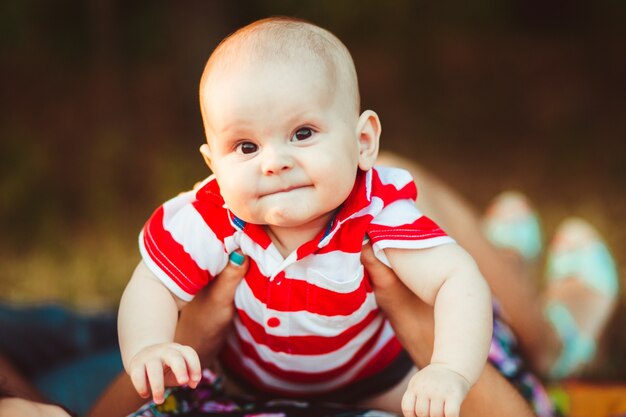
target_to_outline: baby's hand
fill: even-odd
[[[147,347],[138,352],[131,360],[129,366],[129,373],[135,389],[142,398],[148,398],[151,391],[154,403],[161,404],[164,400],[164,390],[166,386],[177,386],[187,384],[193,389],[197,386],[201,378],[201,366],[197,353],[190,347],[174,343],[163,343]]]
[[[470,383],[461,375],[440,364],[431,364],[421,370],[413,376],[403,397],[401,406],[405,417],[458,417],[461,404],[470,389]]]

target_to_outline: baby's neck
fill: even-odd
[[[270,225],[265,226],[267,232],[270,238],[282,256],[286,258],[290,254],[304,244],[312,240],[323,230],[328,226],[328,222],[332,219],[333,213],[330,213],[314,220],[303,225],[292,227],[285,227]]]

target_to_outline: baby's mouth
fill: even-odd
[[[295,186],[291,186],[263,194],[263,196],[267,196],[290,192],[295,190],[302,189],[308,187],[307,185],[297,185]]]

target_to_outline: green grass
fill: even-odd
[[[3,298],[18,302],[31,302],[52,301],[83,309],[115,309],[123,289],[139,259],[136,240],[114,234],[96,236],[85,234],[78,234],[64,240],[62,245],[55,244],[47,246],[42,242],[38,245],[20,253],[3,252],[0,256],[0,262],[3,266],[0,278],[0,285],[3,289]]]

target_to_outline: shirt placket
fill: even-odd
[[[268,332],[271,328],[274,333],[289,337],[290,333],[292,315],[287,312],[280,314],[276,314],[277,311],[284,310],[284,306],[289,306],[291,301],[291,289],[290,280],[285,280],[285,270],[291,265],[297,261],[295,252],[282,261],[275,271],[270,277],[267,283],[266,300],[265,307],[263,313],[263,325]],[[289,345],[289,339],[286,337],[282,339]],[[273,349],[278,347],[268,343],[269,347]],[[281,346],[282,350],[286,346]]]

